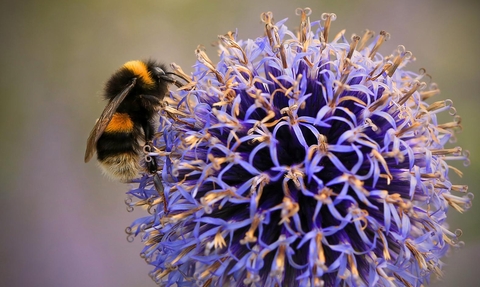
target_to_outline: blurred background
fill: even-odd
[[[310,7],[313,11],[310,19],[319,20],[323,12],[335,12],[338,19],[332,24],[331,35],[347,28],[346,35],[359,34],[366,28],[376,31],[387,30],[392,36],[382,47],[379,53],[389,54],[401,43],[418,59],[408,67],[414,72],[424,67],[443,92],[435,100],[451,98],[463,120],[464,132],[458,135],[458,144],[471,152],[471,166],[466,168],[459,164],[465,174],[463,179],[454,178],[455,183],[467,183],[474,194],[480,185],[479,130],[475,121],[479,115],[480,54],[480,3],[475,1],[422,0],[394,1],[332,1],[251,1],[138,0],[132,1],[92,0],[86,1],[11,1],[0,2],[0,95],[3,102],[0,106],[1,149],[0,200],[3,204],[0,213],[0,286],[156,286],[147,275],[151,268],[139,256],[142,246],[138,239],[131,243],[127,242],[124,230],[133,220],[145,213],[139,209],[129,214],[123,204],[128,186],[113,182],[103,177],[93,161],[87,164],[83,163],[86,139],[96,119],[104,108],[101,92],[107,78],[127,60],[153,58],[167,63],[176,62],[189,74],[195,61],[194,49],[200,44],[205,46],[210,57],[215,60],[216,49],[211,45],[219,35],[238,28],[239,38],[255,38],[263,35],[263,26],[259,18],[261,12],[272,11],[277,21],[289,17],[287,24],[292,31],[299,25],[295,7]],[[442,281],[434,280],[433,286],[472,286],[477,284],[478,260],[480,256],[480,199],[476,199],[468,213],[461,215],[451,208],[448,219],[451,230],[462,229],[465,247],[450,254],[445,269],[446,275]]]

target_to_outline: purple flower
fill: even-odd
[[[328,33],[334,14],[323,14],[321,21],[309,22],[310,9],[297,9],[300,19],[298,33],[285,27],[286,19],[274,24],[271,12],[262,14],[265,35],[254,40],[239,40],[233,32],[219,37],[220,61],[215,65],[201,48],[196,51],[198,59],[189,83],[179,90],[171,90],[160,118],[159,136],[155,143],[156,150],[146,156],[157,156],[160,171],[156,177],[145,173],[137,187],[129,192],[136,199],[127,201],[128,206],[146,206],[149,212],[147,216],[136,220],[127,230],[131,237],[140,235],[146,246],[141,254],[154,268],[150,275],[161,286],[286,286],[419,286],[428,284],[432,274],[441,275],[442,258],[451,247],[459,246],[461,232],[447,230],[446,217],[449,206],[461,212],[471,206],[471,197],[466,186],[450,183],[449,172],[462,173],[448,164],[456,160],[468,162],[468,155],[459,147],[447,148],[446,144],[454,142],[454,131],[461,129],[460,120],[450,100],[429,101],[440,91],[423,70],[417,73],[403,69],[414,57],[400,45],[391,56],[382,56],[378,51],[389,34],[383,31],[376,36],[369,30],[362,36],[346,37],[343,31],[334,37]],[[446,111],[453,117],[449,123],[438,123],[436,115]]]

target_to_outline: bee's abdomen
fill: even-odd
[[[114,113],[110,121],[105,129],[104,133],[129,133],[133,132],[134,126],[133,120],[132,119],[129,114],[125,113]]]
[[[134,124],[128,114],[124,113],[115,113],[106,128],[104,132],[97,142],[97,156],[101,167],[106,174],[115,179],[125,182],[129,181],[137,176],[140,169],[139,146],[137,139],[135,135]]]

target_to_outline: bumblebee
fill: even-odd
[[[87,141],[84,161],[89,162],[96,150],[98,162],[106,175],[123,182],[128,182],[137,176],[142,169],[140,165],[144,148],[148,146],[152,149],[152,142],[155,132],[155,116],[161,107],[161,102],[168,91],[168,84],[179,84],[169,75],[176,75],[175,73],[167,72],[165,66],[152,61],[128,61],[110,77],[105,87],[104,97],[108,103],[93,128]],[[157,167],[155,157],[145,163],[149,173],[156,173]]]

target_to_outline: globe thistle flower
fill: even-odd
[[[256,39],[239,40],[234,32],[219,36],[219,62],[215,65],[201,48],[196,50],[197,62],[187,84],[181,89],[171,90],[160,118],[159,136],[154,143],[155,150],[146,152],[146,159],[156,156],[160,171],[155,175],[145,174],[130,192],[129,207],[146,206],[150,214],[137,220],[126,230],[130,238],[139,235],[146,244],[141,256],[154,267],[151,276],[161,286],[426,286],[432,274],[441,275],[442,258],[450,248],[460,246],[460,230],[452,231],[447,228],[446,217],[449,206],[461,213],[470,206],[472,197],[465,185],[452,184],[448,172],[462,173],[448,162],[459,160],[468,163],[467,154],[459,147],[445,147],[455,139],[454,132],[461,129],[460,120],[450,100],[429,101],[440,92],[423,70],[416,74],[403,68],[415,58],[401,45],[389,56],[382,56],[378,51],[389,35],[383,31],[376,36],[369,30],[362,36],[345,37],[345,30],[333,37],[328,33],[335,14],[323,14],[320,21],[309,21],[310,8],[296,10],[300,18],[298,32],[288,30],[285,20],[275,23],[270,12],[260,15],[264,25],[264,35]],[[436,116],[442,112],[449,113],[453,119],[446,123],[439,123]]]

